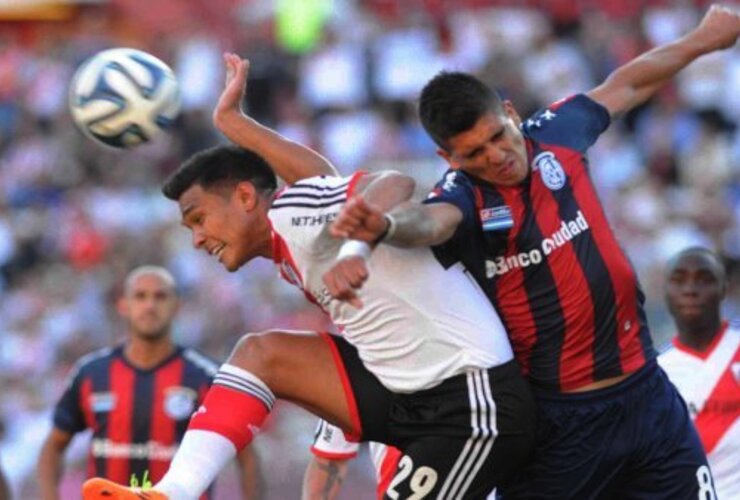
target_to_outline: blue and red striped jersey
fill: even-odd
[[[93,431],[88,463],[88,476],[104,477],[127,486],[133,474],[141,484],[145,470],[153,484],[164,475],[187,428],[191,414],[199,407],[219,366],[213,361],[194,349],[177,347],[174,353],[157,366],[147,370],[136,368],[128,362],[123,353],[123,346],[95,351],[79,359],[71,374],[66,390],[55,407],[53,422],[56,428],[73,434],[89,428]]]
[[[522,124],[531,171],[524,183],[513,187],[496,186],[461,171],[448,171],[427,199],[427,203],[451,203],[462,211],[463,219],[452,238],[433,250],[445,266],[461,261],[488,295],[504,322],[518,361],[534,386],[548,390],[566,391],[636,370],[655,357],[643,307],[644,297],[633,269],[613,234],[589,175],[586,151],[609,125],[610,119],[607,109],[584,95],[577,95],[556,103],[536,113]]]

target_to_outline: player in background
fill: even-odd
[[[164,194],[179,203],[183,224],[191,231],[194,245],[210,254],[232,272],[258,256],[273,259],[282,277],[302,289],[307,298],[324,310],[341,330],[341,335],[276,331],[244,336],[216,376],[202,406],[195,414],[166,476],[146,494],[151,498],[192,499],[203,491],[230,457],[250,444],[278,397],[297,404],[336,425],[356,439],[386,442],[401,448],[411,473],[397,488],[401,497],[432,498],[439,496],[480,498],[511,476],[527,458],[534,440],[535,412],[529,388],[520,373],[499,318],[480,289],[460,267],[443,268],[428,248],[407,250],[382,245],[369,257],[363,243],[333,239],[327,229],[345,202],[358,193],[382,207],[408,197],[414,186],[413,180],[399,174],[356,174],[348,178],[315,176],[278,191],[274,172],[258,154],[233,146],[219,146],[194,155],[165,183]],[[357,258],[370,259],[375,272],[352,304],[330,298],[322,277],[338,262]],[[85,499],[139,498],[139,493],[98,479],[88,481],[82,491]]]
[[[11,498],[9,484],[1,467],[0,469],[0,500],[10,500]]]
[[[718,498],[723,499],[740,498],[740,388],[740,331],[722,319],[720,310],[727,286],[724,266],[716,255],[705,248],[693,247],[679,252],[667,265],[665,287],[666,301],[677,328],[677,335],[673,340],[673,348],[659,355],[659,362],[686,401],[708,457]]]
[[[88,463],[88,477],[99,476],[106,477],[120,484],[129,485],[133,476],[140,485],[146,480],[156,482],[164,475],[186,429],[191,415],[201,403],[218,368],[217,364],[196,350],[179,346],[172,340],[172,322],[178,307],[175,280],[166,269],[155,266],[142,266],[131,271],[125,280],[123,293],[117,304],[118,311],[127,322],[127,341],[120,346],[98,350],[80,359],[73,369],[66,389],[54,410],[53,427],[44,444],[39,458],[38,477],[42,500],[55,500],[59,498],[58,486],[63,472],[64,453],[75,433],[91,428],[93,434]],[[259,499],[259,471],[256,455],[250,450],[240,456],[240,477],[244,498]]]
[[[451,265],[460,261],[484,289],[502,317],[519,362],[534,388],[541,420],[535,454],[519,480],[502,489],[504,498],[603,498],[607,497],[708,498],[715,496],[703,449],[681,398],[658,367],[643,308],[644,299],[633,270],[614,237],[589,177],[585,153],[614,118],[645,102],[668,80],[699,56],[735,45],[740,29],[740,19],[734,11],[713,5],[697,28],[676,41],[651,50],[614,71],[602,84],[588,92],[558,101],[523,121],[512,105],[471,75],[443,72],[428,83],[420,96],[420,120],[451,168],[424,204],[406,203],[387,214],[358,197],[348,203],[333,225],[333,235],[409,247],[433,245],[437,256]],[[347,262],[328,286],[333,297],[352,300],[369,272],[362,261]]]

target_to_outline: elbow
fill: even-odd
[[[412,197],[416,187],[416,182],[412,177],[397,171],[390,171],[383,174],[383,178],[384,176],[399,192],[405,196],[404,200]]]

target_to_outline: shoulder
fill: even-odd
[[[114,356],[117,348],[105,347],[89,353],[83,356],[76,361],[71,371],[74,375],[98,369],[108,365]]]
[[[583,150],[590,146],[601,133],[608,128],[611,120],[609,113],[605,107],[583,94],[577,94],[555,102],[544,108],[539,110],[522,122],[522,130],[524,135],[537,142],[554,145],[560,145],[574,149]]]
[[[213,378],[218,371],[219,365],[216,361],[198,350],[191,347],[186,347],[182,349],[181,355],[184,362],[201,372],[209,378]]]

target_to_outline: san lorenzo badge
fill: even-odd
[[[197,393],[191,388],[179,386],[175,386],[165,390],[164,405],[164,412],[170,417],[175,420],[183,420],[189,418],[195,408]]]
[[[539,170],[543,182],[549,189],[554,191],[562,188],[565,184],[566,180],[566,176],[561,164],[560,163],[552,152],[544,152],[537,155],[534,159],[534,170]]]

